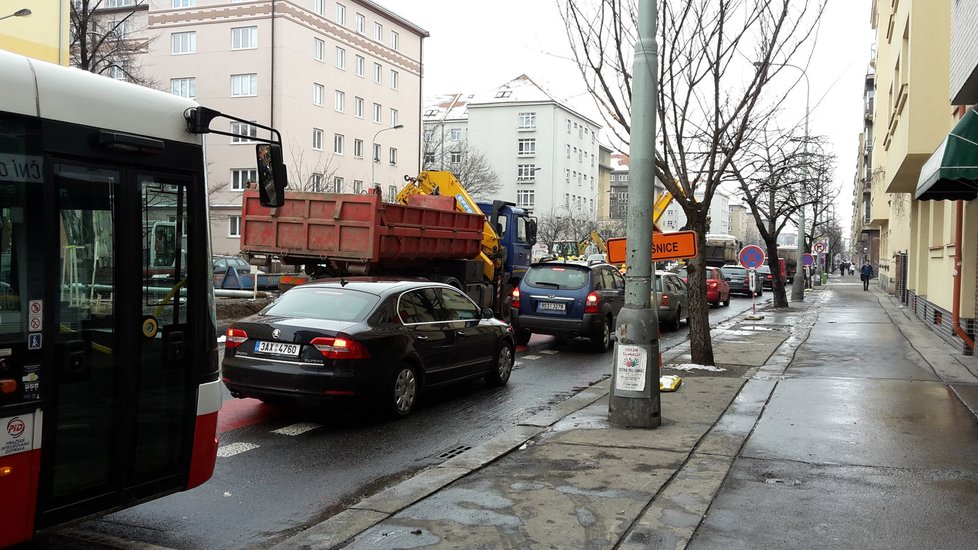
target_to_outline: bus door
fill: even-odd
[[[197,384],[190,359],[195,337],[187,307],[205,296],[195,296],[186,276],[193,271],[206,279],[206,270],[186,265],[185,241],[178,237],[167,243],[158,243],[152,229],[157,220],[174,224],[174,235],[188,235],[192,242],[195,228],[189,221],[188,191],[194,179],[108,165],[96,165],[53,160],[55,221],[58,230],[49,232],[49,294],[55,303],[50,330],[54,376],[49,381],[45,410],[38,529],[185,486],[193,438]],[[173,258],[169,274],[149,269],[149,248]]]

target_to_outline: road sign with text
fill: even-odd
[[[698,249],[696,231],[679,231],[678,232],[658,233],[653,234],[653,246],[652,261],[658,261],[684,259],[692,258],[697,255]],[[608,250],[607,257],[609,263],[625,263],[627,259],[626,238],[613,238],[606,241]]]

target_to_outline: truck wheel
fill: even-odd
[[[390,415],[397,419],[409,416],[415,408],[419,390],[418,380],[415,367],[407,363],[403,363],[394,369],[386,391],[384,395],[385,405]]]
[[[609,318],[605,317],[597,332],[590,336],[590,341],[593,349],[597,352],[602,353],[607,351],[611,346],[611,321]]]
[[[491,366],[489,371],[484,377],[486,382],[489,386],[496,387],[505,385],[509,380],[514,364],[514,351],[511,345],[504,341],[495,356],[495,361]]]
[[[520,328],[514,325],[513,327],[515,339],[517,345],[526,345],[529,341],[532,335],[532,333],[528,330]]]

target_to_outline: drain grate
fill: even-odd
[[[459,445],[446,451],[439,455],[438,456],[439,459],[446,460],[457,456],[472,448],[469,446],[463,445]]]

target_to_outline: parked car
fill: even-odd
[[[764,289],[773,290],[773,275],[769,265],[763,265],[757,268],[757,276],[762,280],[762,286]]]
[[[654,294],[657,307],[657,314],[660,325],[672,330],[679,330],[682,321],[685,320],[688,326],[689,320],[689,309],[688,287],[685,281],[676,274],[666,271],[656,271]]]
[[[719,268],[708,266],[706,269],[706,292],[707,302],[715,307],[724,306],[729,306],[730,302],[730,289],[728,284]],[[678,274],[688,285],[688,277],[687,268],[682,268]]]
[[[223,274],[227,272],[230,267],[235,268],[239,274],[250,274],[251,265],[244,259],[234,256],[213,255],[213,274]]]
[[[512,293],[512,322],[517,344],[525,344],[533,333],[546,334],[572,338],[577,337],[589,338],[595,351],[605,351],[611,347],[611,337],[617,316],[624,302],[624,279],[614,266],[607,264],[588,265],[582,262],[545,262],[531,265],[519,285]]]
[[[257,314],[234,323],[226,332],[226,348],[222,368],[223,381],[234,397],[253,397],[266,401],[314,401],[359,397],[376,399],[394,417],[408,416],[414,409],[419,395],[426,389],[481,377],[492,387],[507,384],[513,367],[515,344],[510,326],[493,318],[491,309],[481,309],[467,296],[452,286],[424,281],[389,281],[366,278],[362,280],[324,280],[295,287]]]
[[[762,295],[763,287],[759,278],[757,281],[758,286],[752,293],[749,283],[749,270],[741,266],[733,265],[726,265],[721,267],[721,271],[727,280],[731,294],[741,294],[749,296],[753,295],[758,296]]]

